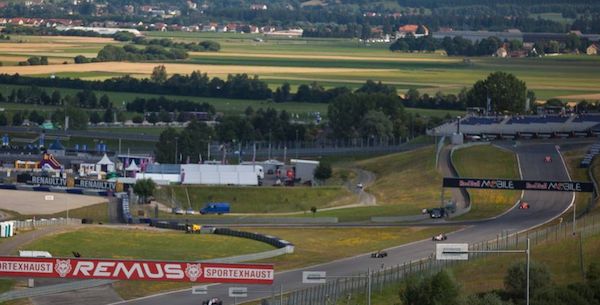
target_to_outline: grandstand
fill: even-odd
[[[600,113],[592,114],[551,115],[511,116],[496,116],[492,117],[468,115],[460,120],[460,132],[466,135],[475,135],[493,138],[514,138],[518,137],[527,138],[536,137],[545,138],[549,137],[590,136],[600,134]],[[456,132],[457,128],[457,121],[452,121],[427,131],[429,135],[449,136]]]

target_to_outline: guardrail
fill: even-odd
[[[14,225],[15,229],[33,229],[39,227],[51,226],[56,225],[74,225],[81,224],[81,219],[73,218],[55,218],[51,219],[30,219],[23,221],[14,221]]]
[[[274,293],[268,298],[261,300],[260,304],[279,305],[301,305],[354,303],[363,301],[364,295],[368,288],[368,274],[365,272],[335,279],[324,284],[316,285],[288,293],[281,296]],[[561,240],[571,236],[575,233],[580,234],[584,237],[600,234],[600,215],[582,217],[578,222],[579,227],[573,231],[572,223],[562,223],[526,232],[520,232],[512,234],[498,234],[496,239],[474,243],[469,246],[469,250],[511,250],[524,247],[528,238],[531,242],[531,246],[535,246],[547,242]],[[433,254],[428,257],[418,260],[410,261],[403,264],[371,273],[371,284],[373,295],[380,293],[387,287],[396,287],[400,283],[413,275],[423,275],[432,274],[451,266],[468,263],[468,261],[458,261],[436,260]],[[475,259],[496,254],[492,253],[475,253],[471,255],[471,259]]]

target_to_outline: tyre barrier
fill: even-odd
[[[274,236],[242,231],[233,230],[228,228],[203,227],[202,232],[244,238],[250,239],[269,244],[277,248],[293,248],[293,244],[290,242]],[[185,231],[189,223],[184,223],[176,221],[168,221],[152,219],[140,219],[140,223],[149,223],[150,226],[167,229]]]

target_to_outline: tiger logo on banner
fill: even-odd
[[[64,278],[65,276],[69,274],[72,269],[71,264],[69,259],[63,260],[57,259],[56,262],[55,267],[54,267],[56,272],[60,275],[59,276]]]
[[[189,281],[196,281],[202,274],[201,264],[187,264],[185,271],[186,276],[191,280]]]

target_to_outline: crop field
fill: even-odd
[[[73,63],[73,58],[77,55],[83,55],[87,57],[95,57],[100,49],[107,44],[115,44],[117,42],[110,38],[90,37],[58,36],[34,36],[10,35],[12,40],[0,43],[0,60],[5,65],[15,65],[20,61],[24,61],[30,56],[48,56],[50,64],[61,64],[66,61],[68,63]]]
[[[487,57],[479,57],[464,61],[462,57],[449,57],[438,54],[406,53],[389,52],[387,43],[367,44],[351,39],[334,39],[267,37],[251,34],[211,33],[170,33],[148,32],[147,36],[151,38],[170,37],[179,41],[199,41],[208,39],[218,41],[222,47],[221,52],[191,52],[189,60],[166,63],[168,73],[188,73],[199,70],[213,76],[224,77],[228,74],[242,73],[257,74],[273,88],[286,81],[292,83],[294,89],[298,84],[318,81],[327,87],[342,86],[356,87],[368,79],[380,80],[397,87],[400,93],[414,87],[425,93],[433,94],[439,91],[446,93],[455,93],[493,72],[499,70],[512,73],[527,82],[529,88],[535,90],[539,99],[558,97],[571,100],[590,99],[599,99],[600,89],[597,85],[600,81],[600,58],[595,57],[568,55],[542,58],[502,59]],[[13,64],[31,55],[50,57],[51,63],[71,62],[73,57],[79,53],[92,58],[103,45],[116,42],[108,38],[15,36],[13,36],[10,42],[0,43],[0,60]],[[138,77],[148,76],[159,62],[147,63],[98,63],[19,67],[15,66],[0,67],[0,73],[46,76],[51,75],[99,79],[127,74]],[[263,41],[255,41],[259,36]]]

